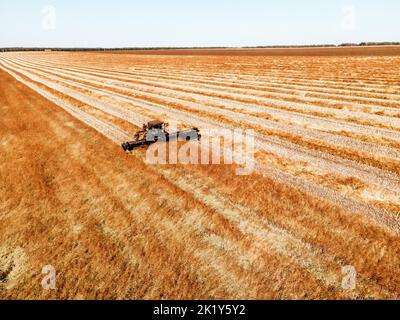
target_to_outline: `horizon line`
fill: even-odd
[[[77,49],[84,50],[170,50],[189,49],[193,50],[197,49],[201,50],[202,49],[263,49],[296,48],[313,48],[352,47],[375,46],[400,46],[400,41],[385,41],[383,42],[368,42],[352,43],[330,44],[321,44],[299,45],[275,45],[243,46],[188,46],[176,47],[172,46],[158,47],[128,47],[80,47],[81,46],[73,47],[59,47],[37,46],[22,46],[0,47],[0,50],[9,50],[13,49],[24,50],[28,49],[39,50],[73,50]]]

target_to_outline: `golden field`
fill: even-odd
[[[0,298],[36,299],[43,298],[70,299],[399,299],[400,289],[400,51],[394,48],[365,48],[353,51],[349,49],[274,50],[181,51],[155,52],[48,52],[0,53]],[[119,144],[130,139],[143,122],[153,120],[178,121],[180,127],[254,129],[256,144],[256,170],[248,176],[237,176],[235,165],[150,165],[145,162],[145,149],[139,149],[130,154],[124,153]],[[52,265],[57,271],[57,290],[43,290],[41,284],[44,265]],[[342,287],[343,269],[351,265],[357,272],[357,288],[349,290]]]

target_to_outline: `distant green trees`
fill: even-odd
[[[359,46],[378,46],[395,45],[400,45],[400,42],[363,42],[359,44],[361,45]]]

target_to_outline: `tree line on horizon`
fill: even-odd
[[[62,48],[28,47],[9,47],[5,48],[0,48],[0,52],[31,51],[119,51],[142,50],[182,50],[205,49],[234,49],[237,47],[149,47],[141,48],[135,47],[113,48]],[[315,45],[284,45],[262,46],[249,46],[241,47],[239,48],[247,49],[258,48],[256,49],[265,48],[283,48],[281,49],[290,48],[316,48],[320,47],[324,48],[339,47],[347,47],[354,46],[352,47],[373,46],[387,46],[400,45],[400,42],[363,42],[359,43],[345,43],[337,45],[333,44]]]

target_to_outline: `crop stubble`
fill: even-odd
[[[326,298],[361,297],[365,298],[398,297],[400,285],[399,269],[400,193],[399,165],[400,59],[397,55],[313,56],[281,56],[228,54],[188,55],[75,53],[9,53],[0,55],[1,81],[1,199],[0,268],[4,279],[0,283],[0,296],[32,298],[53,296],[67,298]],[[248,177],[235,176],[235,166],[150,166],[145,164],[143,150],[131,156],[122,153],[117,144],[127,139],[143,122],[154,118],[180,121],[182,126],[255,129],[257,170]],[[51,262],[61,271],[57,293],[40,291],[40,266]],[[352,264],[358,272],[358,289],[349,292],[341,288],[341,267]]]

